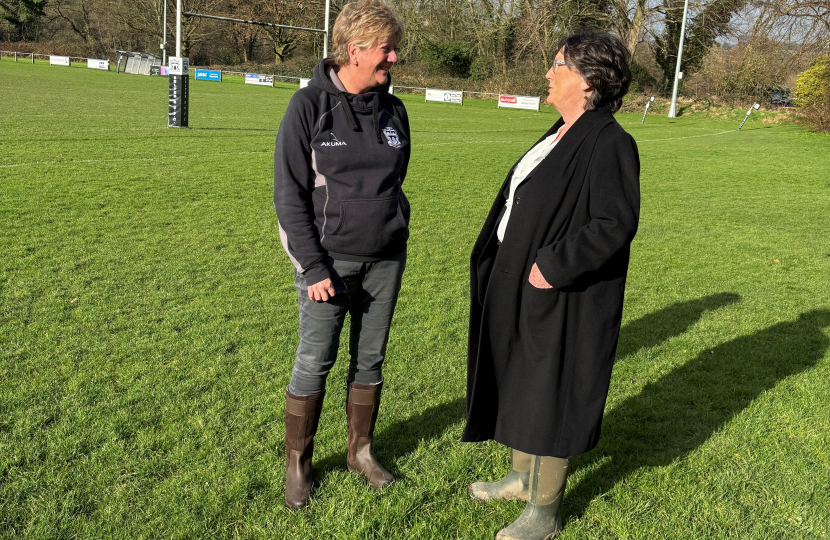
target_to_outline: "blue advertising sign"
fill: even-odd
[[[221,82],[221,71],[200,69],[196,69],[195,72],[196,72],[195,79],[198,80],[207,80],[212,81]]]

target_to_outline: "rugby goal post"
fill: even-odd
[[[325,1],[324,29],[319,29],[248,20],[182,11],[182,0],[177,0],[176,9],[176,58],[170,58],[171,67],[175,63],[178,69],[170,71],[168,121],[168,127],[188,127],[188,106],[189,96],[188,73],[189,59],[181,57],[182,31],[182,16],[205,18],[244,24],[291,29],[318,33],[322,33],[324,38],[323,49],[323,58],[328,57],[330,10],[330,0]]]

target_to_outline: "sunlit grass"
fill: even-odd
[[[167,129],[166,79],[1,60],[0,89],[5,101],[0,126],[0,532],[2,538],[490,538],[522,511],[519,503],[480,504],[465,496],[468,482],[499,477],[507,468],[507,453],[497,444],[468,445],[457,442],[463,429],[469,250],[508,167],[556,120],[555,113],[497,110],[494,101],[466,101],[463,106],[424,103],[422,96],[404,95],[413,128],[413,157],[405,187],[413,207],[410,256],[389,346],[383,407],[377,431],[376,453],[400,480],[380,493],[371,490],[345,469],[345,361],[331,375],[316,450],[317,487],[311,508],[301,513],[284,510],[283,398],[296,346],[296,296],[290,264],[280,247],[271,197],[273,140],[293,87],[245,87],[239,79],[191,84],[190,130]],[[830,137],[807,134],[801,127],[763,124],[752,117],[740,133],[734,121],[654,116],[620,115],[619,120],[638,142],[642,161],[642,221],[633,249],[621,340],[599,448],[575,459],[566,498],[564,538],[830,538],[830,410],[826,381],[830,379]]]

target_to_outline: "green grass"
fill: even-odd
[[[345,467],[345,348],[330,380],[316,448],[317,489],[310,509],[298,513],[284,509],[283,404],[297,340],[296,298],[290,264],[280,247],[271,197],[273,139],[293,87],[247,87],[237,78],[191,84],[190,130],[167,129],[166,79],[10,61],[0,60],[0,89],[4,104],[0,126],[0,514],[0,538],[490,538],[522,511],[519,503],[476,504],[465,495],[469,482],[497,478],[507,470],[507,452],[497,444],[460,444],[464,410],[468,252],[509,165],[557,118],[549,107],[539,113],[496,109],[493,101],[468,101],[462,106],[424,103],[421,96],[403,95],[413,124],[413,155],[406,186],[413,208],[410,256],[388,350],[385,396],[376,436],[378,458],[401,480],[381,493],[369,489]],[[830,137],[808,134],[799,126],[765,125],[751,117],[741,133],[735,121],[649,116],[644,126],[634,113],[618,119],[638,141],[642,162],[642,221],[633,249],[621,339],[600,446],[574,459],[564,507],[564,540],[595,538],[749,539],[830,537],[830,239]]]

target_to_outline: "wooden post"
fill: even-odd
[[[35,54],[33,51],[32,56],[32,63],[33,65],[35,63],[34,59],[35,61]]]

